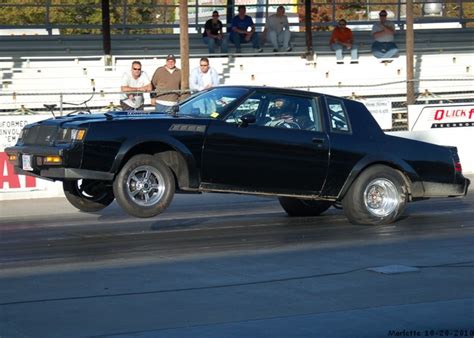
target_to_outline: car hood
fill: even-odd
[[[167,120],[180,118],[181,117],[171,115],[166,113],[136,111],[129,112],[125,111],[110,111],[112,112],[88,114],[82,114],[59,116],[49,119],[36,122],[30,125],[57,125],[62,126],[67,125],[68,127],[84,125],[85,124],[101,122],[123,120],[135,120],[154,119],[152,120],[160,119]],[[193,118],[190,116],[186,116],[186,118]]]

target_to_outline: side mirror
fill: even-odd
[[[250,124],[252,124],[256,122],[256,116],[251,114],[245,114],[240,117],[241,122],[240,127],[246,127]]]
[[[175,105],[173,105],[170,110],[171,115],[176,116],[178,114],[179,110],[179,105],[177,104]]]

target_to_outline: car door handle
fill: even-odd
[[[312,142],[316,144],[320,145],[324,144],[325,140],[324,138],[320,138],[314,137],[313,139],[312,137]]]

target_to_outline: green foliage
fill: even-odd
[[[101,0],[53,0],[49,1],[7,0],[0,3],[4,10],[0,11],[0,25],[17,26],[21,28],[28,28],[28,26],[35,26],[51,24],[55,27],[59,27],[62,34],[100,34],[102,22]],[[113,33],[121,33],[124,26],[128,33],[140,34],[145,33],[172,33],[171,25],[175,23],[175,14],[177,5],[171,0],[129,0],[125,1],[119,0],[110,0],[109,4],[110,8],[110,21]],[[125,18],[125,26],[123,21]]]

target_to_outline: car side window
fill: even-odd
[[[350,126],[348,117],[344,106],[343,101],[332,98],[327,98],[327,105],[329,113],[331,131],[344,132],[350,132]]]
[[[253,95],[248,98],[242,103],[226,118],[226,122],[239,124],[241,122],[240,119],[241,116],[249,114],[256,116],[259,108],[262,102],[262,98],[261,95]]]
[[[268,127],[321,131],[320,117],[312,98],[298,97],[300,96],[280,95],[272,94],[268,99],[268,103],[257,121],[257,124]]]

